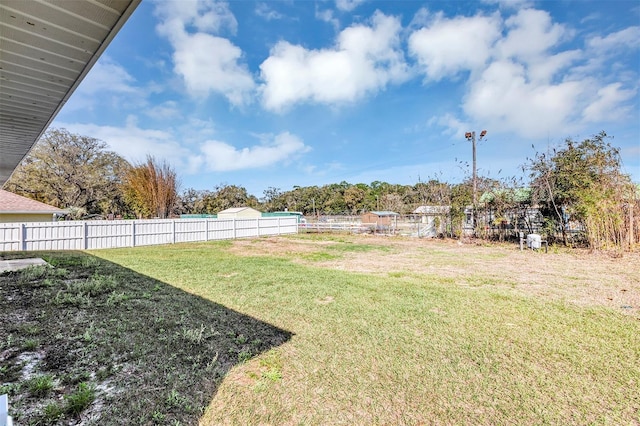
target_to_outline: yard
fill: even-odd
[[[323,235],[306,235],[83,252],[4,253],[2,258],[39,255],[53,265],[0,275],[0,394],[7,392],[16,424],[274,424],[640,424],[640,255],[630,254],[620,257],[576,251],[522,252],[514,245],[476,245],[453,242],[370,236]]]

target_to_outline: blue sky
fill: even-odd
[[[488,130],[486,139],[478,143],[478,174],[496,179],[523,175],[521,166],[537,152],[553,148],[569,137],[577,141],[605,130],[621,150],[625,171],[640,183],[640,3],[633,1],[401,1],[336,0],[316,1],[284,0],[278,1],[144,0],[53,122],[53,126],[105,140],[111,148],[132,162],[142,162],[148,154],[169,161],[181,177],[181,188],[211,189],[220,184],[240,185],[259,198],[268,186],[290,191],[294,185],[307,186],[341,182],[368,183],[378,180],[396,184],[412,184],[434,178],[457,183],[470,175],[471,145],[463,136],[466,131]]]

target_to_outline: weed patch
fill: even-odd
[[[27,384],[29,391],[33,396],[39,397],[46,396],[53,388],[54,383],[53,380],[53,376],[45,374],[36,376],[30,379]]]
[[[31,268],[0,276],[0,323],[12,326],[0,328],[0,392],[9,394],[11,411],[16,424],[35,425],[71,424],[100,425],[117,424],[123,418],[131,424],[195,424],[222,380],[233,366],[288,340],[289,333],[145,275],[84,253],[54,252],[38,254],[54,267]]]
[[[72,393],[65,396],[64,401],[64,406],[63,411],[68,415],[74,417],[78,416],[81,413],[94,401],[96,396],[95,391],[95,387],[88,383],[84,382],[79,384],[76,390]]]

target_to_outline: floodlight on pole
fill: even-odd
[[[472,157],[473,161],[472,168],[473,199],[472,222],[473,228],[475,232],[475,213],[477,205],[477,174],[476,151],[476,131],[466,132],[464,137],[468,140],[472,142]],[[481,130],[479,140],[482,140],[486,136],[487,132],[486,130]]]

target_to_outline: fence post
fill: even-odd
[[[176,223],[174,218],[172,221],[172,236],[171,243],[174,244],[175,244],[176,240]]]
[[[259,237],[260,235],[260,220],[258,217],[256,220],[256,236]]]
[[[232,238],[235,239],[236,239],[236,234],[237,236],[236,229],[236,220],[234,217],[232,220],[232,225],[233,231]]]
[[[205,218],[205,241],[209,241],[208,230],[208,226],[209,220]]]
[[[281,234],[280,225],[280,219],[282,218],[278,217],[277,220],[277,235],[280,235]]]
[[[13,421],[11,416],[9,416],[8,411],[9,404],[8,403],[8,394],[0,395],[0,424],[8,426],[13,426]]]
[[[82,244],[83,250],[87,250],[88,248],[88,223],[85,221],[83,221],[82,228],[82,240],[83,240]]]
[[[20,223],[19,226],[19,250],[21,251],[25,251],[26,249],[25,237],[26,231],[26,226],[24,223]]]
[[[134,219],[131,223],[131,247],[135,247],[135,221]]]

